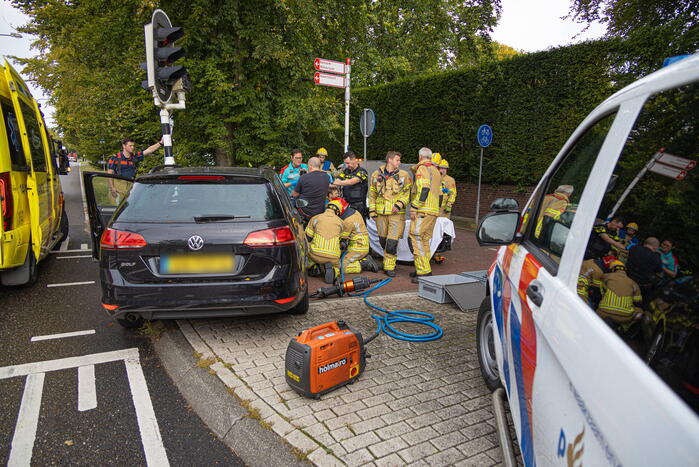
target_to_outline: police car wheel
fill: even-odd
[[[491,308],[490,297],[486,296],[481,304],[478,314],[477,321],[476,343],[478,352],[479,366],[487,387],[491,390],[495,390],[501,386],[495,351],[495,342],[494,338],[495,326],[493,319]]]

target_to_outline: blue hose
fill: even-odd
[[[377,321],[377,330],[375,334],[365,340],[364,344],[368,343],[377,337],[383,332],[392,338],[411,342],[427,342],[440,339],[443,335],[443,331],[435,322],[434,316],[428,313],[411,310],[407,310],[389,311],[371,303],[368,300],[369,295],[375,291],[391,282],[393,278],[386,278],[366,291],[354,294],[347,294],[351,296],[362,296],[365,304],[369,307],[386,315],[380,315],[372,314],[371,317]],[[433,332],[426,334],[410,334],[397,330],[394,326],[394,324],[405,322],[421,324],[432,328]],[[340,261],[340,267],[341,281],[344,282],[344,270],[342,266],[342,260],[346,252],[342,253]]]

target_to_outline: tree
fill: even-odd
[[[475,62],[489,53],[488,36],[500,12],[499,0],[382,0],[330,0],[323,2],[304,0],[213,1],[209,0],[165,0],[161,5],[176,25],[185,26],[185,36],[181,41],[188,52],[185,59],[193,85],[187,97],[187,110],[176,113],[175,150],[223,165],[274,164],[287,159],[289,147],[307,148],[310,133],[331,142],[343,119],[342,92],[312,85],[312,58],[353,58],[353,86],[376,84],[412,75],[456,67]],[[38,36],[39,57],[21,60],[27,73],[51,93],[57,122],[67,143],[96,160],[118,149],[117,140],[127,135],[143,143],[155,140],[159,133],[159,120],[150,95],[138,86],[144,75],[138,64],[143,61],[143,24],[149,21],[155,3],[144,0],[106,1],[12,0],[31,20],[22,31]]]

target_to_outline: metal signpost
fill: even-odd
[[[679,181],[684,179],[689,171],[697,165],[696,161],[665,153],[665,148],[661,148],[658,152],[652,156],[648,163],[643,167],[622,194],[606,218],[611,219],[622,204],[627,196],[640,180],[648,171],[672,178]]]
[[[493,135],[493,131],[491,127],[483,123],[479,128],[477,132],[477,140],[480,146],[480,156],[479,173],[477,194],[476,213],[476,224],[478,224],[479,220],[480,195],[481,187],[481,182],[483,158],[483,148],[488,147],[492,143]]]
[[[363,156],[364,160],[367,160],[367,138],[374,133],[376,121],[375,114],[372,109],[363,109],[360,119],[360,130],[364,138],[364,151]]]
[[[350,81],[351,61],[348,57],[345,63],[319,58],[315,58],[314,63],[314,67],[317,71],[314,76],[314,83],[317,85],[345,88],[345,121],[344,144],[344,152],[349,151],[350,91]]]

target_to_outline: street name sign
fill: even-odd
[[[660,163],[655,163],[648,169],[652,172],[678,180],[682,180],[687,176],[687,171],[679,168],[674,167]]]
[[[673,155],[665,153],[662,153],[657,161],[664,164],[684,170],[691,170],[697,165],[696,161]]]
[[[336,61],[319,58],[315,58],[314,63],[314,68],[319,71],[340,74],[345,74],[345,63]]]
[[[314,83],[317,85],[321,85],[341,88],[345,88],[345,77],[340,75],[329,74],[325,73],[317,72],[314,75]]]

